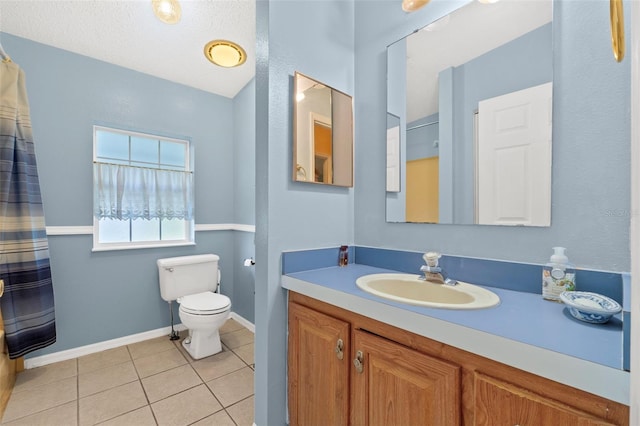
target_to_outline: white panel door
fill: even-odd
[[[478,142],[477,151],[477,223],[483,224],[506,225],[550,226],[551,194],[552,82],[479,102]]]
[[[386,192],[400,192],[400,126],[396,126],[391,128],[387,129],[387,153],[386,176]]]

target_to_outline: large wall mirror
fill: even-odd
[[[387,52],[388,93],[386,218],[388,222],[405,222],[526,226],[550,226],[551,214],[552,95],[553,63],[552,34],[552,2],[548,0],[526,2],[505,1],[489,4],[473,1],[388,47]]]
[[[345,94],[322,83],[296,72],[294,76],[293,123],[293,181],[349,187],[353,186],[353,104],[351,96]]]

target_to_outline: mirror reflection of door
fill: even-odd
[[[485,100],[479,103],[477,161],[477,191],[476,195],[477,223],[482,224],[507,225],[550,226],[551,196],[552,106],[552,82]]]
[[[553,45],[553,2],[546,0],[520,2],[502,1],[488,5],[473,1],[388,47],[387,52],[387,112],[400,117],[402,165],[400,180],[403,184],[400,192],[386,192],[386,218],[388,222],[414,221],[415,216],[405,209],[406,202],[412,204],[413,196],[407,193],[411,178],[404,172],[409,166],[406,162],[437,155],[439,159],[439,203],[438,224],[482,224],[520,226],[549,226],[550,204],[539,200],[539,196],[523,192],[521,183],[530,178],[535,190],[551,194],[550,180],[546,180],[546,171],[552,159],[546,157],[542,163],[532,163],[533,158],[524,159],[525,149],[501,150],[495,162],[482,161],[483,175],[495,174],[500,177],[483,187],[482,200],[486,191],[489,195],[482,207],[483,219],[478,219],[478,185],[476,171],[477,161],[475,155],[473,116],[482,101],[553,81],[554,60]],[[437,121],[438,152],[412,155],[414,134],[427,131],[423,126]],[[424,196],[432,187],[426,185],[415,196]],[[501,119],[506,120],[516,111],[502,114]],[[520,163],[528,162],[525,177]],[[421,137],[423,148],[431,145]],[[527,210],[534,205],[539,211]],[[544,170],[534,177],[535,170]],[[490,170],[490,163],[498,167]]]
[[[313,149],[314,181],[322,183],[332,183],[333,179],[332,164],[332,128],[329,120],[316,114],[312,114],[313,124],[313,138],[312,136]]]
[[[349,187],[353,186],[353,102],[352,97],[297,72],[294,77],[293,116],[293,181]]]

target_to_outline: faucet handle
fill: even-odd
[[[432,267],[436,267],[438,264],[438,260],[441,256],[441,254],[437,252],[428,252],[423,255],[423,259],[427,265],[428,266]]]

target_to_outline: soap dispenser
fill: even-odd
[[[575,269],[566,255],[564,247],[553,247],[554,252],[549,261],[543,268],[542,293],[544,299],[554,301],[561,302],[560,295],[563,291],[574,291],[576,287],[575,284]]]
[[[348,246],[346,245],[341,245],[339,249],[339,253],[338,266],[343,267],[348,265]]]

